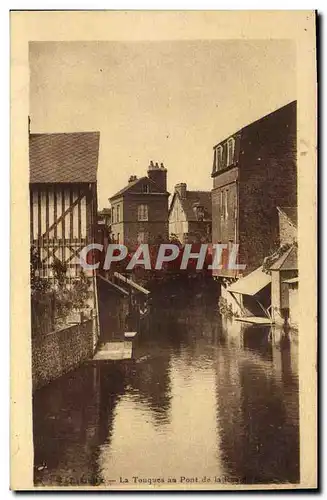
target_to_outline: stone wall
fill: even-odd
[[[84,361],[92,357],[94,348],[94,327],[92,319],[82,323],[41,336],[37,337],[32,340],[32,375],[33,391],[43,386],[66,373],[77,366]]]

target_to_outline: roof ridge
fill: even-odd
[[[118,196],[122,195],[126,192],[127,192],[129,188],[133,187],[139,183],[140,181],[145,179],[159,189],[158,193],[166,193],[169,191],[165,190],[166,191],[162,190],[160,192],[160,188],[156,182],[151,179],[147,176],[143,176],[139,178],[138,178],[133,181],[132,181],[126,185],[109,198],[109,200],[110,200]]]
[[[31,136],[42,136],[61,135],[70,135],[89,134],[100,134],[100,131],[96,130],[88,130],[90,131],[70,132],[33,132],[28,135]]]

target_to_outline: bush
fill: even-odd
[[[45,334],[59,326],[65,325],[68,316],[74,312],[82,312],[89,308],[87,302],[90,297],[89,284],[87,277],[82,269],[79,277],[74,280],[70,280],[67,276],[67,266],[58,259],[55,259],[52,267],[54,277],[52,281],[39,277],[40,259],[37,249],[32,246],[31,253],[31,302],[32,324],[32,334]]]

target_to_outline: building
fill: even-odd
[[[214,147],[212,205],[212,243],[239,244],[239,254],[238,263],[247,265],[243,274],[249,273],[261,265],[265,256],[269,255],[273,247],[279,246],[279,222],[276,206],[297,206],[296,137],[296,100],[243,128],[221,142]],[[227,278],[234,278],[241,272],[225,268],[214,271],[215,275]]]
[[[256,316],[256,322],[261,321],[261,323],[288,324],[292,326],[297,326],[298,310],[298,269],[297,246],[297,211],[295,207],[277,207],[276,211],[279,218],[279,240],[280,246],[265,258],[262,265],[255,270],[226,287],[222,287],[222,297],[235,315],[246,317],[250,321],[250,317]]]
[[[66,266],[68,278],[76,278],[80,274],[79,253],[85,246],[95,241],[97,217],[97,175],[100,133],[96,132],[85,132],[81,133],[67,133],[29,134],[30,190],[30,243],[38,252],[40,259],[40,266],[39,273],[40,277],[51,279],[53,275],[53,263],[56,258]]]
[[[123,244],[132,250],[142,243],[154,243],[168,240],[168,200],[169,194],[167,191],[167,170],[161,162],[161,165],[155,164],[151,161],[146,176],[139,178],[135,176],[131,176],[127,185],[109,199],[112,211],[111,220],[112,241]]]
[[[280,246],[277,251],[265,258],[265,266],[271,276],[271,314],[274,323],[281,324],[287,322],[292,326],[296,326],[298,317],[298,260],[297,237],[297,211],[296,207],[277,207],[279,218],[279,224]]]
[[[175,236],[183,244],[187,243],[204,242],[211,242],[211,213],[212,209],[211,200],[211,192],[205,191],[188,191],[186,182],[175,185],[175,190],[170,207],[168,216],[169,222],[169,231],[170,237]]]
[[[98,211],[98,223],[100,226],[103,225],[109,228],[111,224],[111,209],[109,208],[104,208],[100,211]]]
[[[105,254],[108,247],[111,241],[111,234],[110,236],[111,228],[111,208],[104,208],[100,211],[98,211],[97,218],[97,228],[96,241],[104,246],[102,258],[103,262],[104,260]]]

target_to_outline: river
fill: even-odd
[[[239,322],[221,319],[214,301],[203,295],[186,293],[179,297],[170,297],[169,302],[155,304],[150,315],[148,329],[140,334],[134,346],[134,359],[126,362],[88,363],[35,392],[33,404],[34,439],[34,479],[36,485],[95,486],[143,485],[156,481],[162,484],[247,483],[295,483],[299,481],[298,341],[296,332],[286,332],[268,327],[244,326]]]

